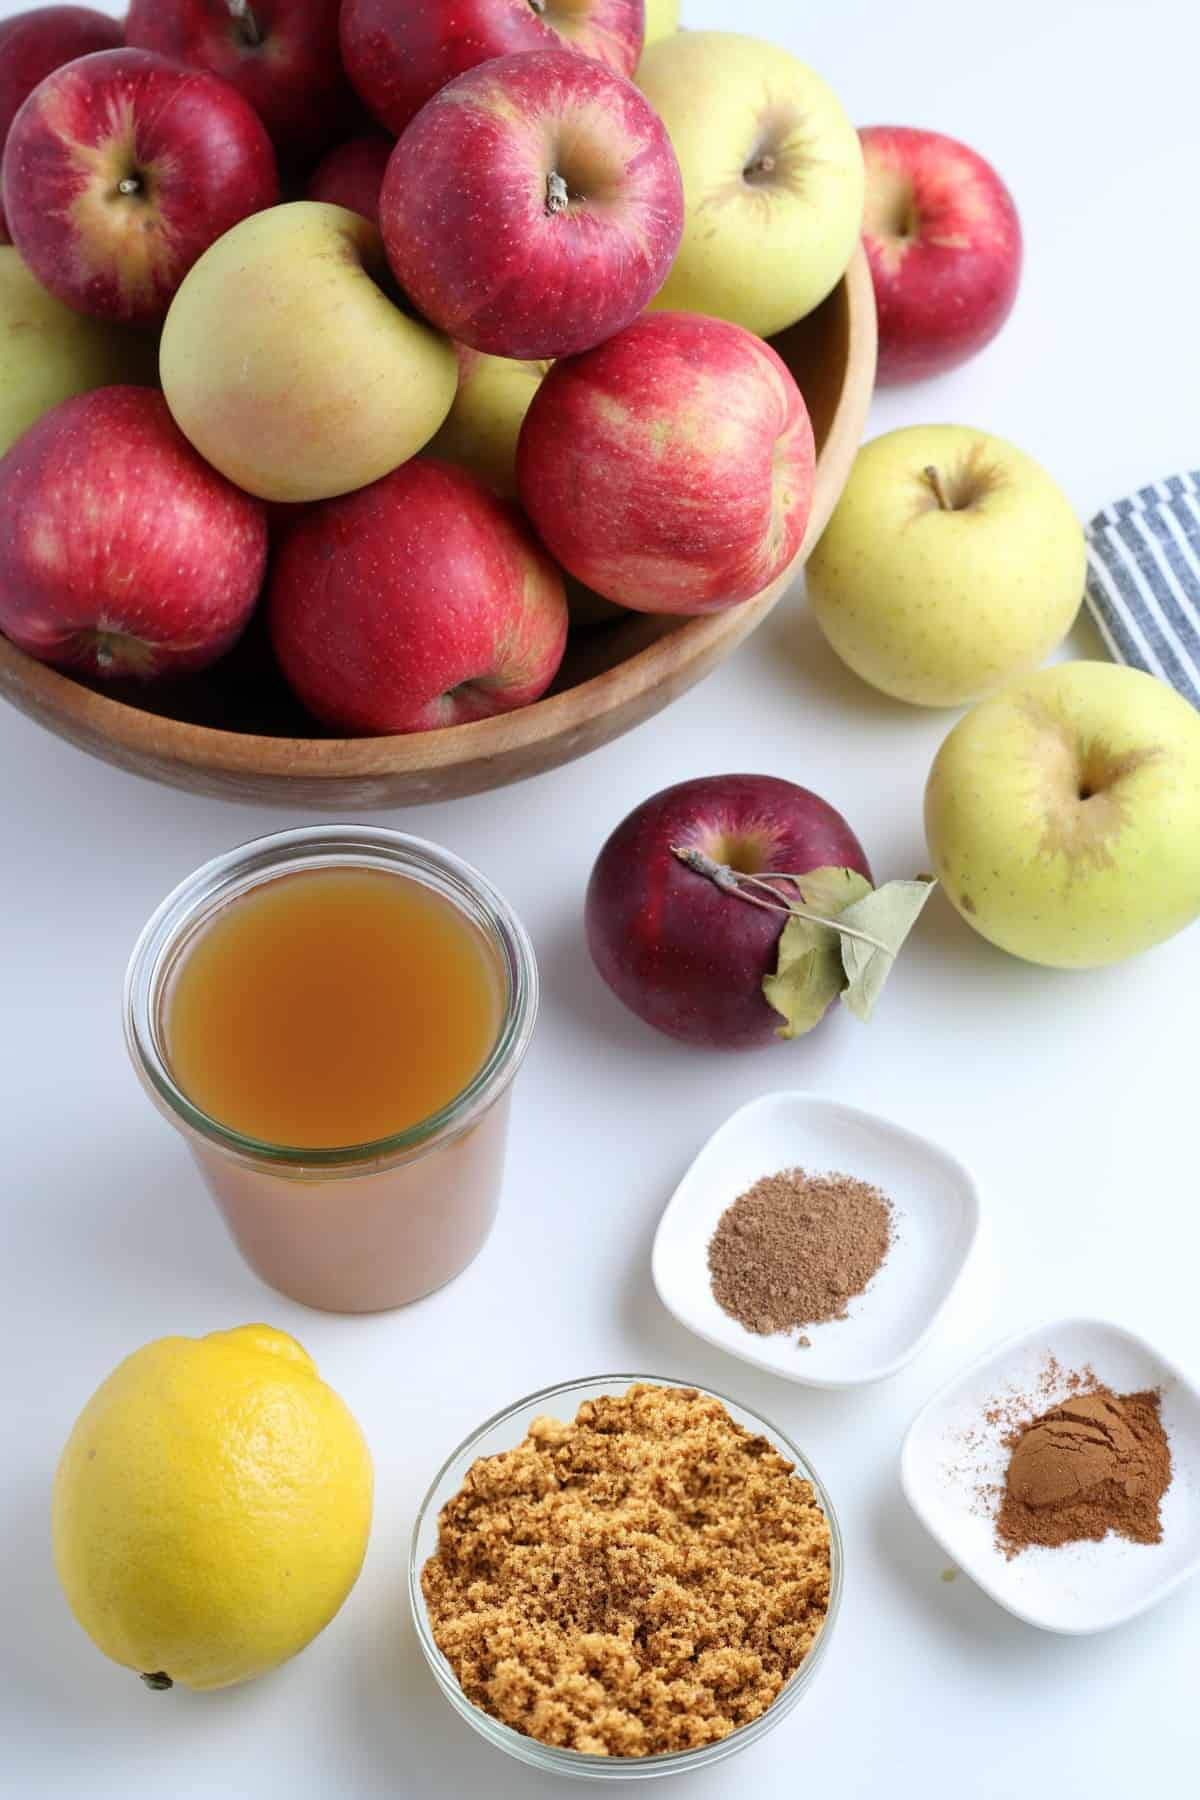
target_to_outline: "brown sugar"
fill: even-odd
[[[582,1404],[572,1424],[538,1417],[520,1446],[477,1461],[440,1515],[438,1547],[421,1574],[433,1634],[469,1701],[513,1728],[548,1745],[599,1755],[641,1756],[711,1744],[765,1712],[810,1651],[829,1607],[830,1530],[811,1487],[769,1442],[742,1429],[719,1402],[695,1391],[644,1385]]]
[[[892,1203],[876,1188],[854,1177],[837,1173],[812,1175],[795,1168],[762,1177],[723,1212],[708,1248],[708,1263],[713,1294],[722,1308],[749,1331],[761,1336],[791,1332],[812,1324],[846,1317],[849,1299],[863,1292],[880,1268],[892,1243]]]
[[[1171,1454],[1160,1413],[1160,1397],[1155,1391],[1119,1395],[1102,1386],[1076,1393],[1015,1429],[1007,1441],[1011,1453],[996,1524],[998,1541],[1010,1556],[1032,1545],[1055,1547],[1082,1540],[1102,1540],[1110,1531],[1140,1544],[1161,1542],[1160,1502],[1171,1481]]]

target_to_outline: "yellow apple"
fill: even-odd
[[[962,426],[899,428],[861,448],[841,499],[807,566],[807,589],[817,618],[832,648],[864,681],[903,701],[934,707],[967,704],[1041,663],[1064,638],[1083,598],[1086,564],[1083,531],[1064,493],[1037,463],[1005,440]]]
[[[1111,963],[1147,950],[1200,916],[1200,713],[1171,688],[1143,672],[1109,663],[1072,661],[1038,671],[978,705],[953,728],[935,759],[926,790],[926,833],[935,871],[958,912],[989,941],[1030,962],[1077,969]]]
[[[685,226],[679,254],[654,306],[713,315],[769,337],[811,312],[839,282],[859,238],[864,208],[864,162],[858,135],[831,90],[814,71],[781,48],[738,34],[684,30],[658,41],[643,56],[635,78],[666,124],[680,164],[684,184]]]
[[[653,44],[675,32],[679,28],[680,10],[680,0],[646,0],[644,45],[647,49]]]
[[[339,207],[303,200],[251,215],[215,242],[192,267],[176,295],[163,328],[159,369],[171,414],[196,449],[223,474],[250,493],[272,501],[313,501],[359,489],[405,462],[428,442],[448,414],[457,386],[457,362],[452,344],[428,325],[400,310],[384,290],[389,278],[379,231],[364,217]]]
[[[456,345],[459,368],[458,390],[446,420],[428,446],[429,454],[461,465],[505,498],[516,499],[515,450],[522,422],[550,363],[521,361],[481,353],[463,345]]]
[[[156,380],[156,338],[78,314],[49,293],[31,273],[12,246],[0,246],[0,455],[47,410],[68,398],[110,384],[154,385]]]

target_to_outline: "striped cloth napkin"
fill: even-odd
[[[1087,603],[1114,658],[1162,678],[1200,709],[1200,471],[1192,471],[1140,489],[1134,497],[1117,501],[1096,516],[1087,530],[1088,552]]]

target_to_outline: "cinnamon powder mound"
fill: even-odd
[[[438,1546],[420,1577],[433,1634],[469,1701],[514,1729],[547,1744],[597,1755],[639,1756],[712,1744],[764,1712],[808,1654],[825,1619],[830,1597],[830,1534],[812,1487],[766,1439],[742,1429],[719,1402],[692,1389],[636,1385],[625,1393],[585,1401],[571,1423],[538,1417],[516,1449],[477,1460],[440,1514]]]
[[[1055,1547],[1083,1540],[1100,1541],[1111,1531],[1136,1543],[1153,1544],[1162,1541],[1160,1503],[1172,1479],[1171,1453],[1160,1415],[1160,1397],[1155,1391],[1120,1395],[1100,1385],[1088,1392],[1077,1392],[1016,1428],[1006,1441],[1011,1453],[995,1527],[1000,1545],[1010,1557],[1032,1545]]]
[[[864,1291],[879,1270],[892,1243],[893,1205],[876,1187],[842,1173],[811,1175],[796,1167],[762,1178],[724,1210],[708,1247],[712,1293],[722,1308],[749,1331],[759,1335],[786,1333],[817,1323],[846,1317],[848,1300]]]

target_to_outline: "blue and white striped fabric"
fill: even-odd
[[[1162,678],[1200,709],[1200,472],[1192,471],[1140,489],[1133,498],[1118,501],[1096,516],[1088,529],[1088,605],[1114,658]]]

